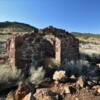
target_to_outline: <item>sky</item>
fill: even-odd
[[[56,27],[65,29],[67,31],[81,32],[94,33],[99,33],[100,35],[100,0],[0,0],[0,22],[7,21],[14,21],[23,22],[39,28],[43,28],[48,26],[51,25],[55,26]]]

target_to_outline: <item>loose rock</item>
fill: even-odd
[[[15,98],[15,92],[14,91],[10,91],[7,96],[6,99],[7,100],[14,100]]]
[[[65,78],[65,71],[61,70],[63,71],[55,71],[55,72],[53,76],[53,80],[58,81],[59,81],[64,78]]]
[[[97,91],[100,95],[100,88],[98,88]]]
[[[76,81],[76,86],[79,86],[77,87],[83,88],[85,84],[85,77],[84,79],[81,75],[78,79],[77,83]]]
[[[22,100],[31,100],[32,94],[33,93],[30,93],[26,95]]]
[[[70,94],[71,93],[70,89],[71,88],[67,85],[64,86],[64,91],[66,94]]]

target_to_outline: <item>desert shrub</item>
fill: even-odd
[[[43,67],[37,67],[39,68],[31,67],[30,70],[30,76],[28,78],[29,82],[30,82],[35,85],[38,85],[39,84],[44,80],[45,72],[43,69]]]
[[[67,60],[63,66],[63,69],[66,70],[66,74],[69,75],[77,75],[75,76],[83,75],[87,75],[90,65],[88,61],[84,60],[80,60],[76,61],[70,61],[68,62]]]
[[[65,70],[67,75],[69,76],[73,75],[78,76],[84,76],[88,79],[92,81],[95,80],[96,81],[100,80],[100,69],[99,69],[95,66],[90,64],[87,60],[80,60],[76,61],[77,62],[73,61],[67,62],[66,60],[66,62],[62,68],[64,69],[62,70]]]
[[[9,83],[10,81],[17,80],[19,77],[21,73],[21,70],[15,69],[15,71],[12,71],[11,67],[7,65],[4,65],[0,66],[0,83],[5,83],[3,82]]]
[[[47,60],[48,64],[46,68],[46,72],[45,76],[50,78],[51,80],[53,76],[53,75],[56,70],[59,70],[60,66],[60,64],[59,64],[54,60],[56,59],[50,58],[48,62]]]
[[[11,88],[17,85],[20,80],[21,76],[21,70],[17,69],[14,70],[16,71],[12,71],[12,68],[10,66],[6,65],[0,65],[0,92],[3,90],[10,88]]]
[[[46,68],[45,76],[51,79],[55,71],[59,69],[58,68],[57,66],[51,66],[53,67],[48,66],[50,67]]]
[[[100,62],[100,54],[96,54],[92,53],[90,54],[84,53],[80,53],[80,57],[81,59],[85,59],[89,61],[91,64],[95,64]]]

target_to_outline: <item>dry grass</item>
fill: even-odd
[[[39,84],[44,80],[45,72],[43,69],[43,67],[37,67],[39,68],[31,67],[30,72],[30,77],[28,78],[31,83],[35,85],[38,85]]]
[[[67,60],[63,67],[64,69],[65,71],[66,69],[66,73],[72,75],[79,75],[77,76],[82,75],[88,74],[87,73],[87,71],[90,66],[89,62],[85,60],[79,60],[75,62],[73,61],[68,62]]]
[[[98,70],[96,66],[94,66],[90,65],[88,61],[86,60],[79,60],[75,62],[74,61],[66,62],[64,66],[63,67],[63,68],[66,72],[66,74],[72,76],[70,75],[80,76],[84,76],[88,79],[92,81],[95,80],[97,81],[100,80],[100,71]]]
[[[21,71],[16,69],[15,71],[12,71],[11,67],[6,64],[2,65],[0,65],[0,83],[8,82],[6,83],[8,83],[12,80],[17,80],[19,78]]]

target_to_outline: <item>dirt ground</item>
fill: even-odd
[[[90,90],[82,89],[84,90],[80,90],[80,92],[75,94],[67,94],[64,99],[65,100],[100,100],[100,95],[96,96],[98,95],[95,95],[94,91]]]
[[[38,91],[35,96],[36,96],[36,100],[100,100],[100,94],[97,94],[95,90],[87,88],[85,88],[79,89],[79,90],[78,92],[74,86],[72,89],[71,88],[71,93],[65,94],[64,91],[64,87],[63,89],[64,84],[60,84],[56,85],[52,84],[52,85],[49,86],[51,87],[39,88],[37,89]],[[70,84],[71,85],[73,86],[74,85]],[[59,93],[59,97],[58,95]]]

